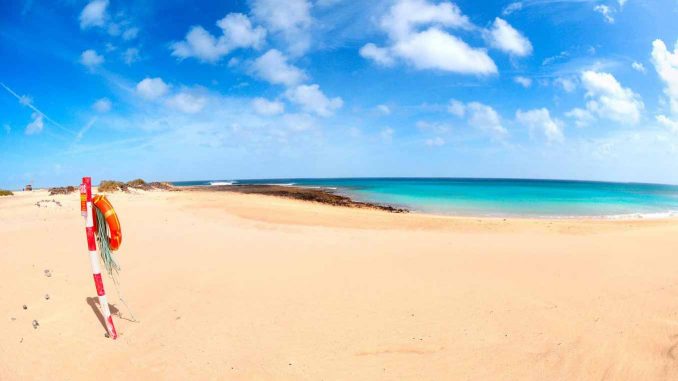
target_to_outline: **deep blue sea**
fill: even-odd
[[[177,186],[240,184],[274,184],[329,188],[358,200],[406,207],[414,211],[429,213],[474,216],[572,217],[660,217],[678,215],[678,186],[650,184],[554,180],[441,178],[339,178],[335,179],[270,179],[248,180],[218,180],[175,182]]]

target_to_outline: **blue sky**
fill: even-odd
[[[678,0],[566,0],[472,1],[397,0],[360,2],[344,0],[159,1],[69,0],[48,2],[0,0],[0,188],[76,184],[84,174],[95,178],[170,180],[291,177],[432,176],[557,178],[678,183]]]

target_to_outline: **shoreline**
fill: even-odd
[[[345,194],[341,194],[336,188],[316,187],[307,187],[295,185],[257,184],[227,184],[222,185],[172,186],[177,191],[228,192],[246,194],[257,194],[267,196],[311,202],[340,207],[373,209],[396,213],[446,218],[473,219],[500,220],[513,219],[543,221],[639,221],[678,220],[678,213],[670,212],[648,213],[634,213],[619,215],[588,215],[557,216],[547,215],[542,216],[522,215],[510,215],[454,214],[419,211],[396,205],[357,201]]]

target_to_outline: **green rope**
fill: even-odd
[[[98,208],[94,208],[98,224],[97,239],[99,247],[100,256],[109,275],[114,279],[113,270],[117,275],[120,269],[119,265],[115,261],[112,255],[112,252],[109,245],[108,236],[108,226],[103,213]]]
[[[125,306],[132,319],[125,319],[133,322],[139,322],[134,316],[131,310],[124,299],[122,297],[119,287],[117,277],[120,267],[113,258],[108,239],[108,231],[109,229],[104,215],[98,208],[94,207],[96,214],[98,231],[97,232],[97,239],[99,246],[100,255],[106,269],[114,284],[119,299]],[[116,276],[113,275],[114,270]],[[123,318],[121,315],[119,317]]]

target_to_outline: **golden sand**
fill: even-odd
[[[336,207],[258,195],[190,192],[143,192],[108,195],[123,223],[123,243],[118,257],[123,270],[120,277],[123,296],[139,322],[132,322],[109,277],[104,279],[110,301],[122,316],[114,317],[120,337],[117,341],[104,338],[105,330],[94,311],[94,292],[78,195],[48,196],[45,190],[0,197],[0,380],[341,380],[678,380],[678,220],[630,221],[482,219],[393,214],[379,211]],[[49,203],[40,208],[34,204],[41,199],[57,199],[63,206]]]

